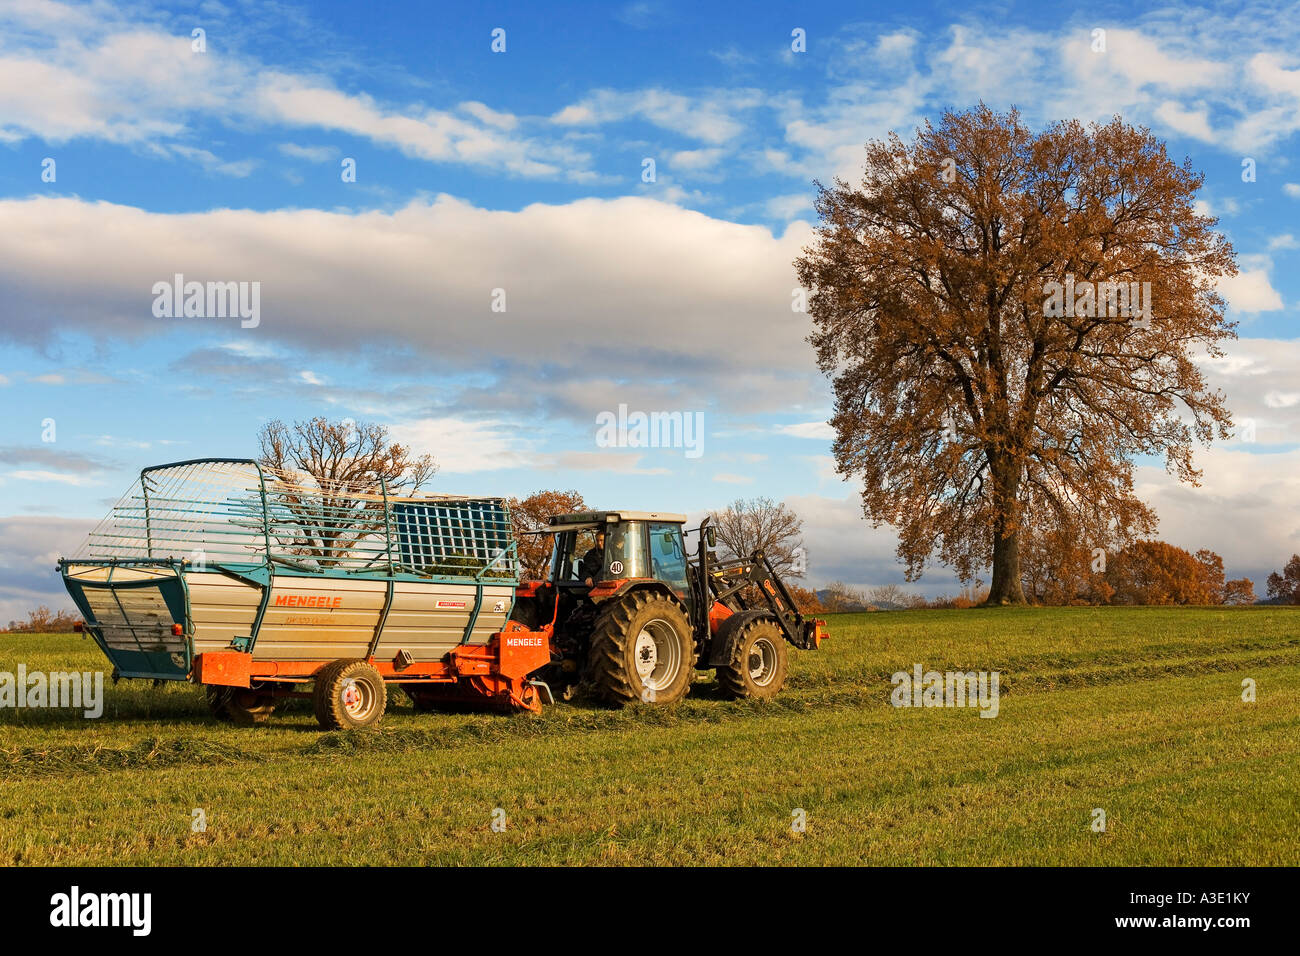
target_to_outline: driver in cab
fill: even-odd
[[[586,586],[591,587],[600,578],[604,563],[605,532],[601,530],[597,532],[595,545],[585,553],[580,563],[580,574]]]

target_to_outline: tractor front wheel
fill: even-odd
[[[320,725],[327,730],[357,729],[375,725],[383,715],[386,705],[386,686],[382,677],[375,668],[360,660],[340,660],[327,665],[318,672],[315,678],[313,696],[315,714]]]
[[[680,605],[661,594],[640,589],[601,611],[591,635],[587,677],[605,701],[618,705],[634,701],[661,704],[673,703],[682,699],[689,690],[694,663],[691,625]]]
[[[738,635],[728,664],[717,668],[718,681],[724,693],[732,699],[775,697],[783,687],[787,674],[788,663],[784,637],[774,621],[759,618],[746,625]]]

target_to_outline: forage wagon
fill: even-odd
[[[370,726],[384,714],[390,685],[399,684],[419,709],[464,706],[540,711],[543,699],[588,687],[610,702],[672,703],[688,693],[693,670],[716,669],[723,692],[733,697],[771,697],[786,679],[786,645],[814,649],[824,637],[824,623],[800,614],[786,586],[761,551],[739,561],[717,562],[711,525],[684,531],[684,514],[607,511],[554,516],[547,533],[557,536],[548,580],[521,584],[511,514],[503,498],[390,493],[386,483],[337,481],[270,469],[251,459],[198,459],[146,468],[73,558],[59,559],[59,571],[91,634],[121,677],[187,681],[202,685],[214,715],[240,723],[262,723],[284,697],[308,697],[323,728]],[[684,535],[700,534],[695,556],[688,555]]]

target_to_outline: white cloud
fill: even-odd
[[[1270,391],[1265,395],[1264,400],[1265,405],[1270,408],[1290,408],[1300,403],[1300,392],[1284,392]]]
[[[772,197],[765,202],[764,209],[771,218],[787,222],[813,210],[812,197],[811,193],[796,193]]]
[[[1294,183],[1286,183],[1283,188],[1286,194],[1293,198],[1300,198],[1300,184]]]
[[[1226,355],[1220,359],[1203,359],[1201,363],[1209,386],[1224,393],[1227,406],[1233,414],[1239,435],[1247,422],[1253,423],[1258,448],[1300,441],[1300,410],[1293,401],[1297,394],[1296,384],[1300,379],[1300,340],[1242,338],[1222,345]],[[1234,441],[1226,446],[1240,448],[1240,442]],[[1258,456],[1273,460],[1275,455]]]
[[[171,35],[154,26],[129,22],[121,12],[97,5],[81,9],[78,16],[53,2],[39,9],[28,3],[0,10],[0,141],[16,142],[33,135],[55,144],[83,137],[149,147],[154,153],[180,155],[222,175],[247,176],[253,169],[253,160],[225,161],[185,141],[194,124],[212,113],[244,126],[278,125],[333,130],[363,137],[420,159],[495,168],[521,176],[583,178],[589,157],[566,143],[539,141],[517,132],[518,118],[471,100],[448,110],[417,106],[396,110],[367,95],[342,93],[325,79],[276,70],[248,56],[227,52],[194,53],[189,35]],[[320,162],[324,147],[311,149],[285,144],[285,154]]]
[[[798,438],[822,440],[833,440],[835,436],[834,430],[830,424],[824,421],[780,425],[774,426],[774,431],[779,434]]]
[[[880,58],[893,61],[899,61],[909,58],[916,49],[917,41],[917,35],[911,31],[900,31],[893,33],[881,35],[875,47],[875,53]]]
[[[941,593],[956,594],[961,587],[952,572],[940,566],[927,570],[920,582],[909,584],[904,581],[904,569],[896,557],[897,533],[887,525],[875,528],[864,518],[859,498],[851,493],[844,497],[829,497],[813,494],[789,496],[784,501],[803,520],[803,537],[807,555],[807,586],[818,588],[837,580],[861,589],[891,583],[904,585],[909,591],[935,595]]]
[[[497,167],[522,176],[558,176],[585,163],[585,156],[563,144],[547,144],[510,137],[507,133],[514,119],[488,110],[480,103],[463,104],[464,115],[435,108],[401,112],[383,107],[367,94],[349,95],[307,79],[280,73],[261,74],[252,95],[263,120],[283,124],[338,130],[397,148],[410,157],[434,161],[451,161]]]
[[[26,619],[28,613],[40,605],[71,610],[73,606],[55,570],[57,559],[74,554],[95,522],[87,520],[24,516],[0,516],[0,627],[12,620]]]
[[[669,167],[686,171],[706,170],[716,165],[724,154],[724,150],[717,148],[676,151],[669,153]]]
[[[1076,49],[1087,52],[1093,59],[1087,62],[1098,64],[1100,73],[1110,72],[1127,80],[1136,87],[1149,86],[1172,90],[1198,90],[1222,84],[1232,70],[1223,60],[1169,52],[1174,44],[1169,37],[1158,38],[1150,29],[1110,29],[1106,31],[1107,50],[1102,55],[1092,53],[1091,30],[1075,38]]]
[[[764,227],[733,223],[649,199],[582,200],[564,205],[534,204],[516,212],[490,211],[444,196],[397,210],[363,212],[217,210],[204,213],[158,214],[110,203],[56,197],[0,201],[0,281],[9,297],[0,328],[23,341],[41,342],[50,326],[29,316],[57,316],[60,329],[137,339],[193,328],[200,336],[219,329],[222,320],[159,320],[151,314],[153,284],[179,273],[206,280],[261,281],[261,324],[238,338],[297,352],[294,376],[314,353],[348,354],[396,344],[429,362],[431,370],[495,369],[547,391],[536,370],[579,385],[617,371],[626,381],[653,380],[669,388],[656,408],[708,409],[715,403],[761,411],[804,400],[819,380],[807,342],[807,317],[790,313],[793,262],[812,231],[797,222],[777,237]],[[594,415],[615,393],[578,392],[571,401]],[[491,311],[495,288],[505,289],[507,312]],[[735,350],[736,328],[746,329],[746,349]]]
[[[584,126],[620,122],[632,118],[640,118],[660,127],[711,144],[723,144],[739,136],[745,128],[742,114],[761,105],[765,99],[760,91],[747,89],[721,90],[690,96],[658,88],[651,88],[634,91],[597,90],[579,102],[565,107],[552,117],[553,123],[563,126]]]
[[[1209,126],[1208,109],[1186,109],[1173,101],[1164,101],[1155,111],[1155,117],[1173,131],[1204,141],[1212,141],[1215,135]]]
[[[1160,467],[1141,467],[1136,472],[1136,493],[1154,507],[1161,520],[1157,537],[1189,550],[1207,547],[1223,556],[1229,577],[1248,576],[1254,580],[1257,596],[1264,597],[1264,578],[1300,548],[1300,516],[1286,504],[1300,498],[1300,452],[1252,454],[1233,444],[1198,453],[1198,466],[1204,470],[1201,487],[1180,485]]]
[[[95,444],[107,447],[120,447],[136,449],[147,449],[151,447],[152,442],[124,438],[107,434],[98,436],[94,439]]]
[[[225,161],[208,150],[176,144],[169,146],[167,150],[195,162],[207,171],[236,178],[245,178],[253,172],[259,164],[257,159],[249,159],[234,161]]]
[[[1282,309],[1283,301],[1279,292],[1272,287],[1266,267],[1254,268],[1242,267],[1237,275],[1221,279],[1217,284],[1217,289],[1231,308],[1239,312],[1252,313]]]
[[[756,61],[753,55],[742,51],[733,44],[723,50],[715,51],[710,51],[710,55],[716,59],[725,66],[734,69],[749,65]]]
[[[282,143],[277,147],[279,151],[290,158],[300,159],[315,163],[321,163],[326,162],[338,155],[339,151],[337,147],[331,146],[305,146],[292,143]]]
[[[276,350],[268,344],[247,339],[238,339],[218,344],[217,347],[234,353],[252,358],[267,358],[276,354]]]
[[[474,421],[451,417],[440,417],[395,423],[389,426],[389,432],[394,439],[411,447],[415,454],[432,453],[438,465],[440,477],[446,474],[467,474],[525,466],[531,462],[529,451],[532,443],[522,438],[509,423],[498,421]]]
[[[661,4],[647,0],[635,0],[624,5],[615,13],[615,17],[621,22],[636,29],[646,29],[662,20],[665,14]]]
[[[646,466],[641,463],[647,458],[641,453],[610,449],[601,449],[596,451],[584,452],[568,451],[541,461],[534,461],[533,465],[543,465],[559,470],[596,471],[620,474],[639,475],[669,475],[673,473],[671,469],[661,466]]]
[[[470,101],[460,104],[460,109],[486,125],[503,130],[515,129],[519,124],[518,118],[512,114],[493,110],[485,104],[477,101]]]
[[[78,486],[88,486],[102,483],[86,475],[57,472],[42,470],[15,470],[5,473],[4,477],[27,481],[46,483],[50,482]]]

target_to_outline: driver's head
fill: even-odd
[[[596,547],[603,549],[605,544],[605,532],[602,530],[597,532],[596,539]]]

